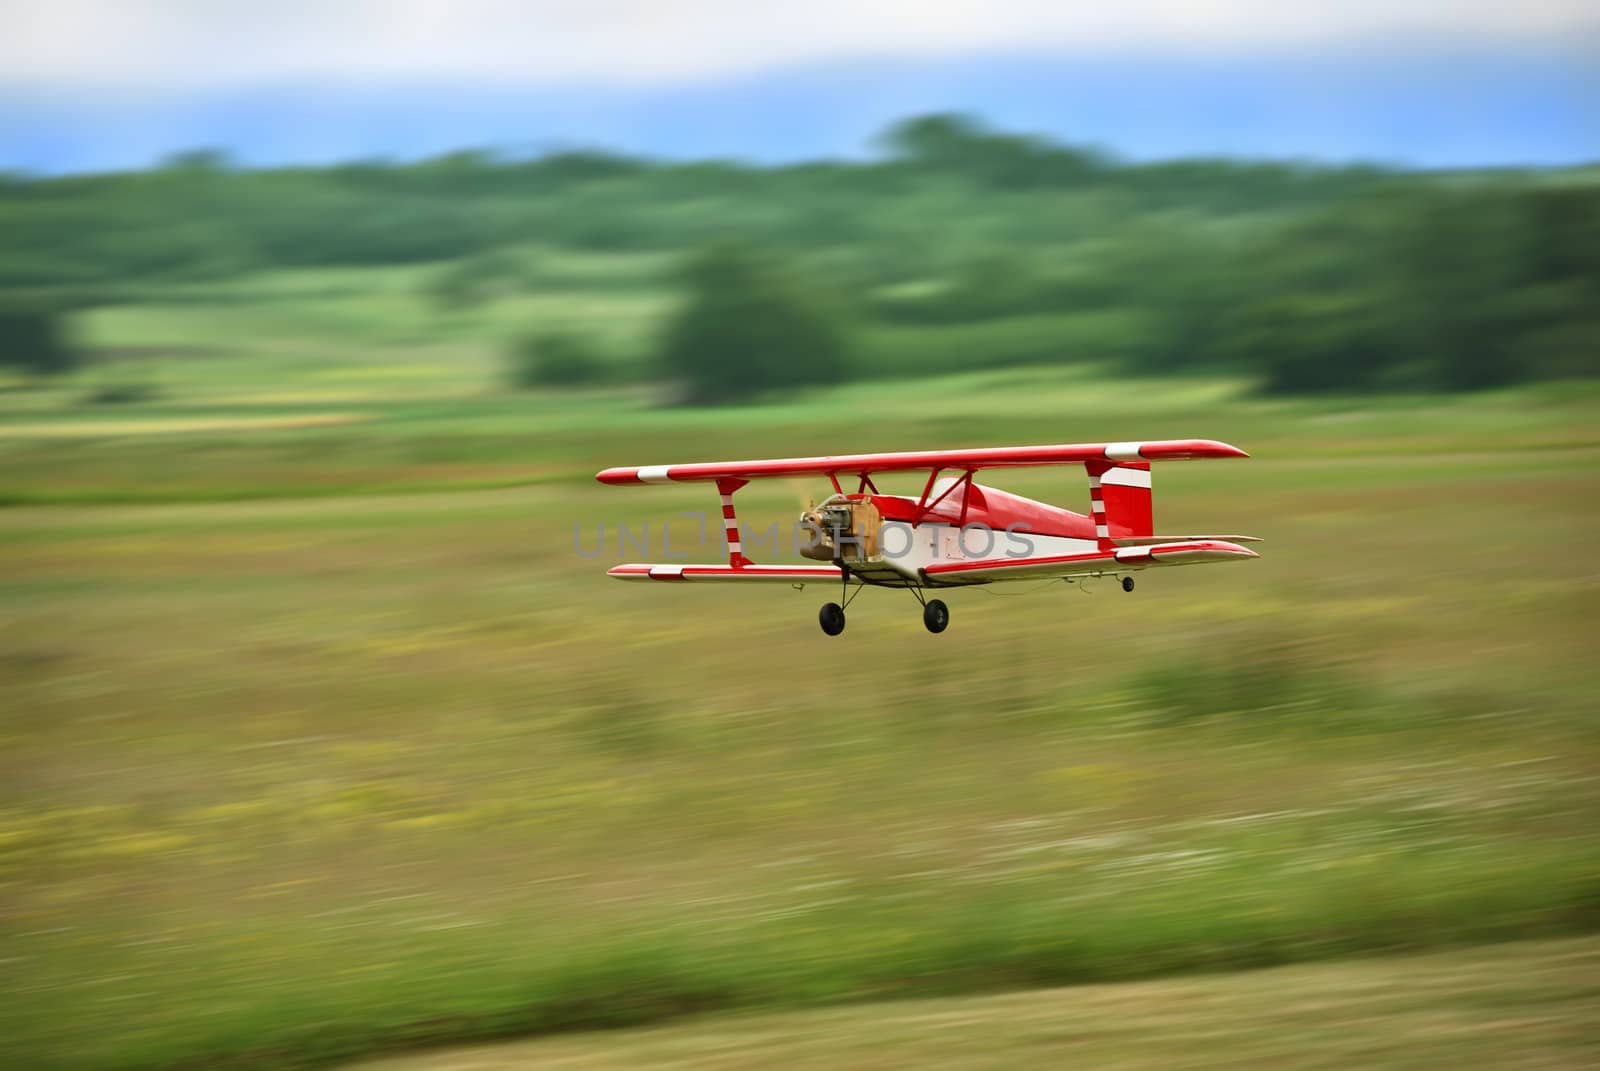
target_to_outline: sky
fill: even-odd
[[[1222,154],[1442,167],[1600,160],[1600,4],[1590,0],[1347,0],[1343,3],[1145,0],[1093,5],[1054,0],[807,0],[575,0],[571,2],[310,0],[0,0],[0,169],[51,173],[145,166],[181,149],[218,147],[245,164],[317,163],[376,157],[408,159],[470,146],[535,152],[581,144],[676,159],[711,155],[771,162],[868,153],[874,133],[896,117],[938,110],[974,111],[994,123],[1140,158]]]

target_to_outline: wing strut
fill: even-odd
[[[936,497],[928,500],[941,469],[933,468],[930,472],[927,482],[917,505],[917,514],[912,526],[918,525],[930,515],[935,508],[959,488],[962,492],[961,507],[959,522],[963,526],[966,522],[971,487],[974,471],[969,469],[958,479],[953,482]]]
[[[740,533],[732,499],[734,492],[746,485],[747,480],[736,478],[723,478],[716,481],[721,500],[725,539],[729,556],[729,565],[736,569],[755,564],[743,554]]]
[[[1102,480],[1105,473],[1115,467],[1112,462],[1090,461],[1085,463],[1091,498],[1091,516],[1094,524],[1098,549],[1103,552],[1112,550],[1115,545],[1111,542],[1107,514],[1104,502]]]

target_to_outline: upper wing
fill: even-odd
[[[938,469],[977,471],[990,468],[1043,466],[1098,461],[1148,461],[1211,458],[1248,457],[1245,451],[1218,441],[1197,439],[1164,441],[998,447],[945,451],[926,451],[610,468],[597,474],[598,481],[609,484],[662,483],[818,475],[853,475],[899,471]]]
[[[1011,558],[942,563],[928,566],[924,571],[930,582],[942,585],[972,584],[1011,580],[1064,578],[1124,572],[1150,567],[1242,560],[1259,557],[1254,551],[1225,540],[1202,538],[1187,541],[1129,547],[1086,554],[1047,557]]]

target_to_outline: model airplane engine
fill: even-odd
[[[800,554],[809,559],[828,562],[841,561],[857,564],[879,560],[880,556],[881,513],[870,500],[835,496],[822,504],[804,511],[801,517]]]

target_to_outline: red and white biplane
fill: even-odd
[[[1164,441],[1010,447],[611,468],[596,474],[599,482],[615,485],[715,482],[720,495],[728,564],[624,564],[608,570],[616,579],[664,582],[841,583],[841,601],[824,604],[818,617],[824,633],[837,636],[845,627],[845,606],[867,585],[910,589],[922,606],[928,631],[942,633],[949,622],[949,608],[927,591],[1018,580],[1118,577],[1125,591],[1134,589],[1133,573],[1147,568],[1245,560],[1258,556],[1240,543],[1259,541],[1249,536],[1158,536],[1153,533],[1151,462],[1249,456],[1237,447],[1210,440]],[[733,503],[733,494],[753,479],[827,476],[835,493],[803,512],[799,553],[822,564],[759,565],[746,558]],[[986,469],[1082,464],[1088,478],[1090,513],[1082,514],[976,483],[973,476]],[[928,474],[919,496],[884,494],[874,484],[875,475],[924,471]],[[847,491],[840,479],[856,481],[855,491]]]

